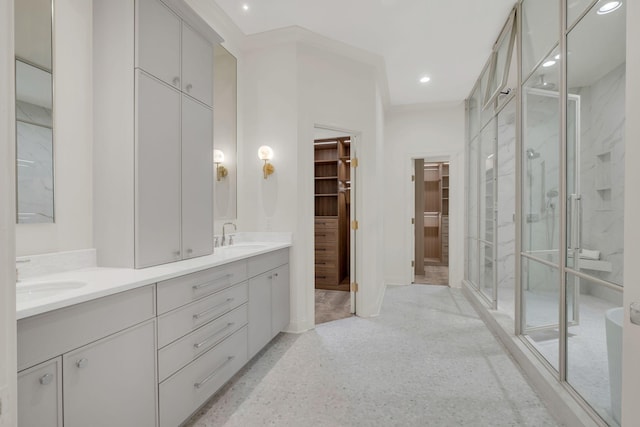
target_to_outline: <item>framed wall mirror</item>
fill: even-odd
[[[221,45],[214,45],[214,144],[214,219],[219,220],[231,220],[236,218],[237,184],[237,59]]]
[[[52,14],[53,0],[15,0],[15,45],[16,103],[16,134],[17,212],[16,218],[18,223],[54,223],[54,215],[53,108]]]

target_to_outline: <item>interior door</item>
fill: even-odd
[[[353,160],[357,159],[358,137],[352,134],[350,148],[351,163],[352,170],[350,176],[351,183],[350,196],[350,224],[357,220],[357,183],[358,173],[357,160]],[[356,236],[357,230],[350,226],[350,284],[357,283],[357,261],[357,245]],[[356,301],[357,293],[351,285],[350,294],[350,311],[352,314],[356,314]]]

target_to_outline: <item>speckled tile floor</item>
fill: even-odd
[[[281,334],[227,384],[186,426],[193,427],[234,426],[558,426],[506,352],[489,331],[459,290],[446,287],[403,286],[388,288],[380,317],[366,319],[354,317],[318,325],[315,330],[298,335]]]

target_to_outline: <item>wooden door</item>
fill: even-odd
[[[154,322],[148,322],[118,334],[102,339],[63,356],[64,416],[64,427],[155,427],[157,423],[156,408],[156,391],[157,387],[155,355]]]
[[[189,258],[213,253],[213,126],[213,115],[211,109],[183,95],[182,101],[182,240],[183,258]]]
[[[180,100],[181,96],[179,92],[138,70],[136,74],[136,139],[135,208],[135,266],[139,268],[171,262],[181,259],[181,217],[181,163]]]
[[[183,23],[182,30],[182,91],[187,94],[195,98],[209,106],[213,106],[213,46],[191,28],[187,24]]]
[[[136,67],[140,68],[168,84],[181,89],[180,74],[181,20],[173,12],[157,0],[136,0]]]

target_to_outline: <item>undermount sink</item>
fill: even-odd
[[[16,295],[17,303],[23,303],[35,300],[38,300],[81,288],[87,284],[81,281],[60,281],[33,282],[27,283],[18,283],[16,286]]]

